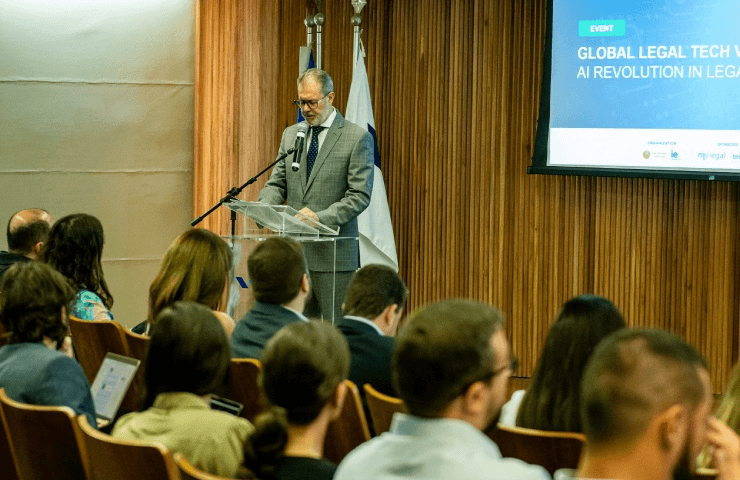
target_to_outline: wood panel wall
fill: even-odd
[[[401,274],[410,288],[409,310],[446,297],[467,297],[495,304],[506,314],[512,346],[521,359],[521,375],[530,376],[552,320],[562,302],[579,293],[596,293],[611,299],[621,309],[630,325],[666,328],[683,336],[709,358],[714,392],[721,391],[737,356],[738,340],[738,195],[737,184],[647,179],[630,179],[526,175],[534,139],[539,98],[545,13],[545,0],[371,0],[363,12],[363,39],[384,174],[395,231]],[[241,0],[230,15],[224,2],[201,1],[198,88],[196,98],[197,119],[195,211],[203,211],[230,186],[243,181],[274,159],[282,130],[294,121],[295,78],[298,72],[298,47],[305,43],[306,0]],[[334,77],[337,95],[336,105],[343,113],[351,81],[352,9],[349,0],[326,0],[324,36],[324,66]],[[243,193],[242,199],[254,199],[265,178]],[[225,216],[207,225],[226,233]]]

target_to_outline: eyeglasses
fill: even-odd
[[[328,93],[321,98],[322,99],[314,100],[304,100],[298,99],[293,101],[294,104],[299,107],[302,108],[307,105],[310,109],[315,109],[322,100],[328,96]]]
[[[466,384],[461,388],[461,392],[464,394],[470,387],[473,384],[477,382],[486,382],[502,373],[503,372],[508,369],[513,375],[518,367],[518,360],[516,357],[512,357],[510,363],[498,369],[490,371],[474,380]]]

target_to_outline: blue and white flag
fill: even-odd
[[[313,52],[310,46],[301,46],[299,56],[299,75],[309,68],[315,68],[315,63],[314,59]],[[305,121],[300,107],[298,107],[297,112],[297,116],[296,123],[299,123]]]
[[[369,87],[363,56],[359,54],[357,58],[348,100],[345,118],[350,121],[367,130],[373,138],[374,148],[374,178],[370,206],[358,216],[360,252],[360,260],[361,266],[369,264],[384,264],[398,271],[398,262],[393,231],[382,172],[380,166],[380,156],[377,146],[377,141]]]

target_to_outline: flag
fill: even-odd
[[[310,46],[301,46],[299,56],[299,75],[309,68],[315,68],[315,64],[312,50]],[[300,107],[298,107],[297,114],[296,123],[299,123],[305,121]]]
[[[360,250],[360,262],[361,266],[373,263],[385,264],[398,272],[398,262],[393,231],[382,172],[380,166],[380,157],[377,145],[375,126],[370,96],[370,91],[363,57],[360,53],[357,58],[348,100],[345,118],[350,121],[367,130],[372,135],[374,146],[374,178],[370,204],[367,209],[360,214],[358,219]]]

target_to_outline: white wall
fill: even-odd
[[[103,269],[115,300],[113,311],[119,322],[129,327],[145,319],[148,289],[168,244],[187,227],[192,215],[192,195],[195,8],[193,0],[1,0],[0,5],[0,223],[3,229],[12,212],[35,206],[49,210],[56,219],[76,211],[93,214],[102,220],[106,237]],[[8,248],[3,233],[0,248]]]

